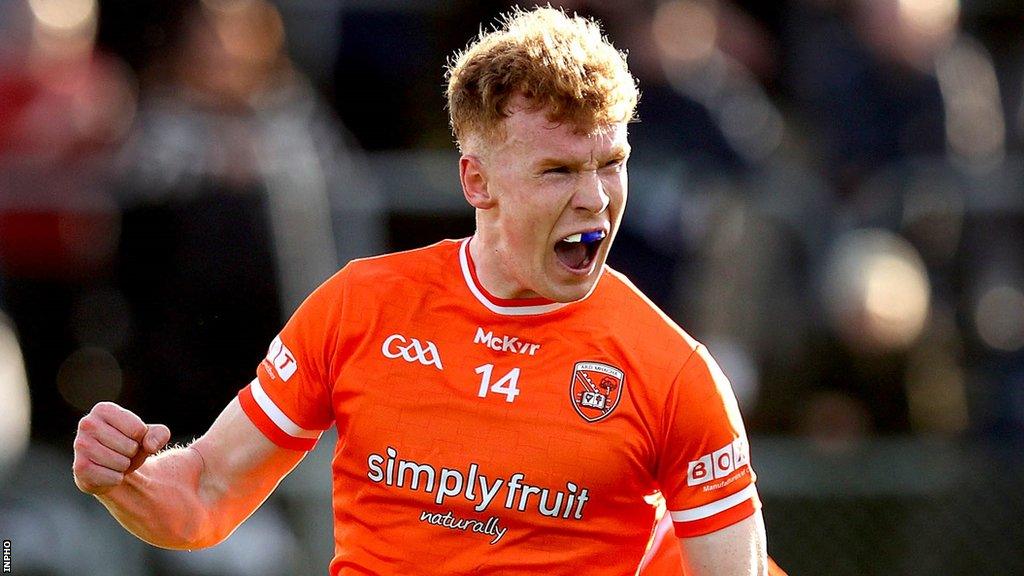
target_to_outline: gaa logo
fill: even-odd
[[[570,385],[570,396],[574,409],[585,420],[589,422],[596,422],[608,416],[617,406],[622,396],[625,382],[623,371],[605,363],[585,361],[576,363]]]
[[[749,447],[745,437],[739,437],[734,441],[710,454],[706,454],[696,460],[689,462],[687,474],[687,486],[695,486],[713,480],[725,478],[735,471],[741,468],[749,463]]]
[[[406,339],[403,335],[393,334],[384,340],[381,351],[386,358],[395,359],[401,358],[408,362],[418,362],[424,365],[433,365],[439,370],[443,370],[439,353],[436,346],[433,342],[427,341],[425,345],[415,338]]]

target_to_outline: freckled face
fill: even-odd
[[[558,302],[569,302],[585,298],[596,285],[621,220],[627,197],[626,162],[629,152],[625,122],[610,125],[592,134],[581,134],[572,125],[551,123],[543,112],[520,107],[506,119],[506,140],[492,145],[482,159],[488,192],[494,200],[494,206],[478,212],[475,256],[481,278],[492,278],[490,289],[497,295],[508,298],[544,297]]]

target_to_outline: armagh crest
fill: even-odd
[[[596,422],[608,416],[617,407],[624,391],[625,379],[623,371],[607,364],[590,361],[583,361],[575,364],[570,387],[570,398],[576,412],[585,420],[589,422]]]

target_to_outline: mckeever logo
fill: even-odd
[[[415,338],[406,339],[403,335],[393,334],[384,340],[381,351],[384,356],[391,359],[401,358],[408,362],[418,362],[424,365],[433,365],[439,370],[443,370],[440,355],[434,342],[426,341],[425,345]]]
[[[536,343],[526,342],[521,342],[518,337],[505,335],[495,336],[492,331],[485,332],[482,327],[478,327],[474,340],[475,344],[482,344],[496,351],[509,352],[516,354],[535,355],[541,345]]]

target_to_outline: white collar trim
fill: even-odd
[[[497,314],[512,316],[521,316],[545,314],[563,308],[570,303],[555,303],[531,306],[501,306],[490,301],[475,282],[470,271],[468,255],[470,237],[462,241],[459,252],[459,260],[464,279],[471,292],[481,304],[489,310]]]

